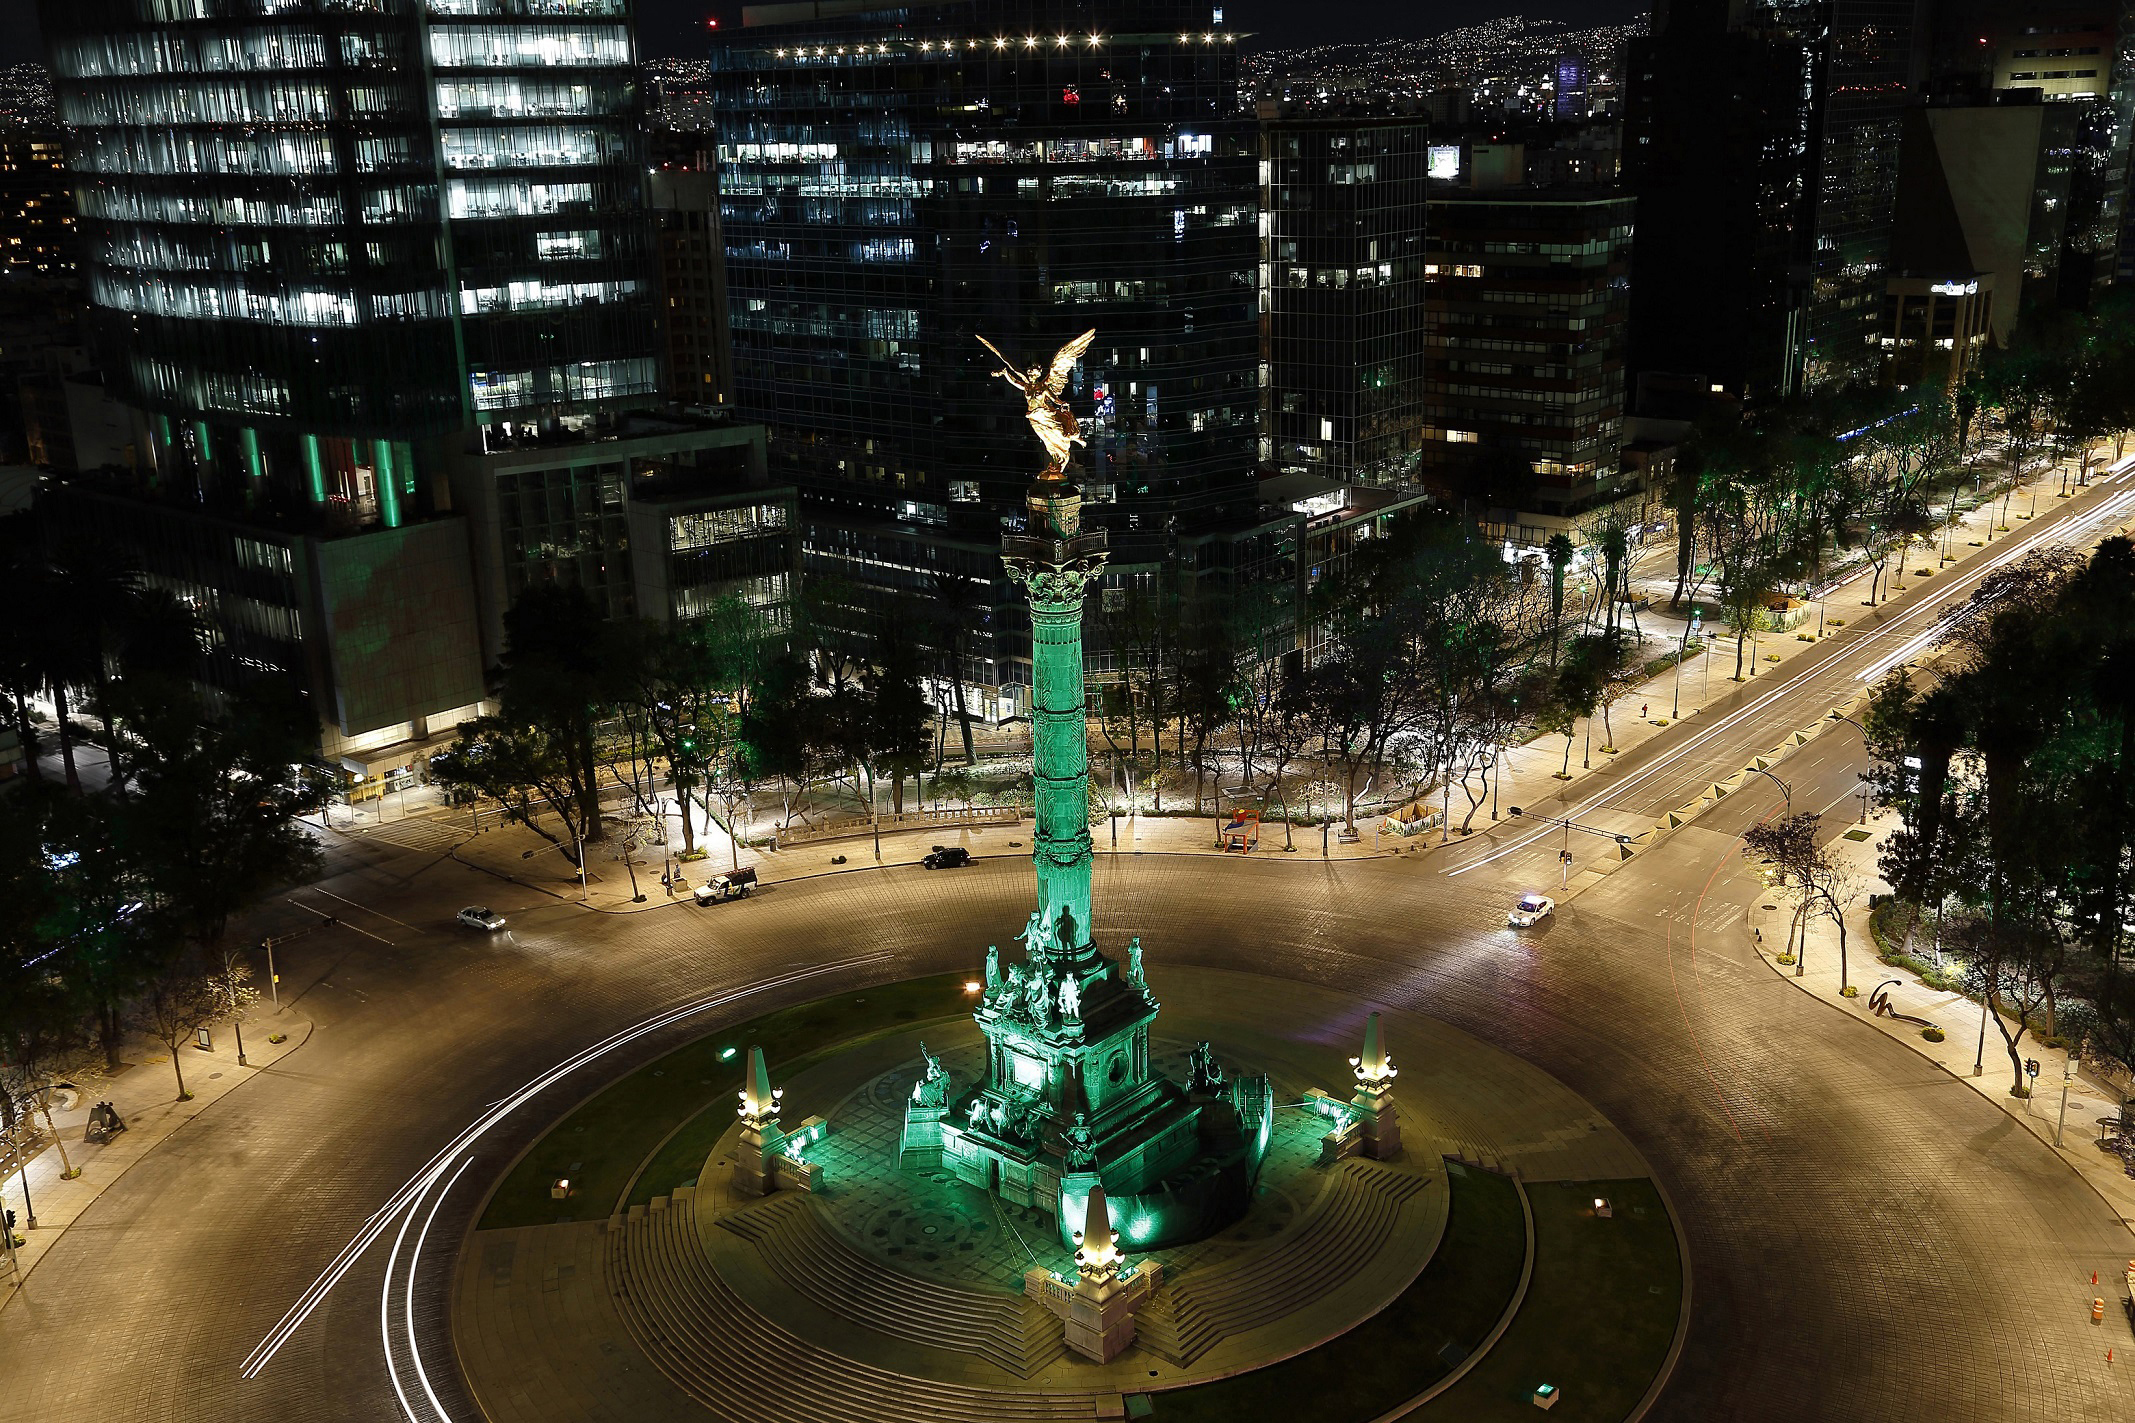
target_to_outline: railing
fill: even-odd
[[[1019,824],[1022,813],[1019,807],[968,807],[883,814],[877,817],[851,816],[780,830],[774,839],[781,846],[868,835],[876,831],[889,832],[926,826],[952,826],[976,824]]]

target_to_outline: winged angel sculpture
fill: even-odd
[[[1048,465],[1038,478],[1049,481],[1062,479],[1074,445],[1086,443],[1077,420],[1064,399],[1067,380],[1077,359],[1088,349],[1096,334],[1093,328],[1058,349],[1046,367],[1032,366],[1020,370],[983,335],[977,338],[1004,366],[997,373],[1026,397],[1026,417],[1047,452]]]

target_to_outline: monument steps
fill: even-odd
[[[903,1375],[848,1359],[777,1326],[754,1311],[721,1280],[699,1242],[693,1188],[683,1187],[657,1209],[611,1218],[606,1247],[607,1284],[614,1305],[636,1343],[670,1380],[721,1418],[754,1423],[937,1423],[941,1418],[1044,1422],[1096,1418],[1097,1395],[1023,1393],[953,1385]]]
[[[1404,1205],[1428,1185],[1429,1177],[1398,1172],[1369,1161],[1353,1159],[1342,1162],[1310,1215],[1273,1246],[1237,1266],[1185,1276],[1165,1288],[1137,1320],[1137,1340],[1145,1347],[1184,1368],[1221,1339],[1267,1324],[1299,1310],[1332,1289],[1380,1269],[1401,1269],[1397,1251],[1391,1256],[1383,1248],[1396,1229]]]
[[[887,1267],[856,1250],[824,1220],[806,1196],[782,1195],[720,1218],[719,1225],[756,1245],[768,1269],[819,1307],[893,1338],[980,1357],[1020,1377],[1028,1378],[1066,1353],[1062,1331],[1049,1314],[1020,1297],[961,1289]]]

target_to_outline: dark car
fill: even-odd
[[[961,847],[945,847],[936,845],[923,861],[924,867],[930,870],[965,867],[971,863],[970,851]]]

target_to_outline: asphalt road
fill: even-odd
[[[2088,1275],[2129,1257],[2130,1236],[2092,1192],[1990,1104],[1869,1028],[1778,981],[1742,945],[1741,908],[1754,889],[1731,836],[1778,798],[1737,796],[1569,906],[1538,934],[1503,927],[1504,882],[1486,874],[1449,879],[1414,861],[1323,862],[1152,856],[1099,860],[1100,933],[1143,935],[1157,983],[1166,961],[1260,969],[1439,1015],[1552,1071],[1607,1112],[1656,1163],[1689,1232],[1695,1284],[1692,1332],[1658,1417],[1930,1419],[2122,1417],[2128,1392],[2102,1355],[2126,1327],[2087,1323]],[[402,1418],[399,1389],[426,1423],[435,1417],[398,1345],[390,1373],[381,1346],[382,1248],[355,1264],[253,1379],[239,1366],[371,1217],[462,1128],[547,1065],[661,1009],[831,962],[869,961],[709,1010],[560,1085],[468,1152],[470,1185],[504,1168],[534,1127],[608,1075],[716,1023],[847,986],[974,964],[1026,915],[1028,864],[1001,858],[955,874],[873,869],[776,886],[742,905],[601,916],[415,853],[343,847],[332,879],[294,897],[344,917],[289,944],[280,957],[286,989],[319,1026],[302,1050],[189,1125],[116,1184],[50,1254],[0,1324],[0,1419],[373,1420]],[[476,1418],[452,1382],[435,1247],[411,1306],[430,1379],[452,1420]],[[1843,801],[1853,782],[1843,743],[1829,737],[1789,766],[1799,802]],[[479,899],[511,914],[511,930],[488,940],[450,926],[453,909]],[[431,1224],[435,1241],[456,1240],[478,1190],[459,1190]],[[284,903],[270,917],[297,926],[317,915]]]

